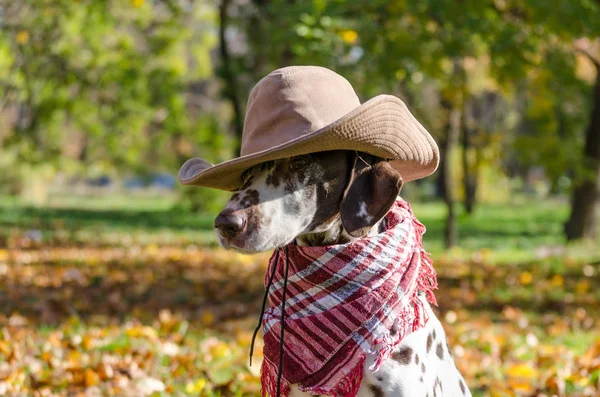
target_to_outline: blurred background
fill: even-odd
[[[423,0],[419,1],[281,0],[0,0],[0,394],[17,396],[146,395],[258,396],[261,341],[254,366],[248,367],[248,348],[259,310],[268,255],[246,256],[218,249],[212,221],[229,195],[211,190],[180,187],[174,178],[183,161],[197,155],[216,163],[238,155],[248,90],[263,76],[281,66],[303,64],[326,66],[347,77],[363,101],[379,93],[397,94],[435,137],[442,151],[442,164],[432,177],[406,185],[402,193],[428,228],[424,246],[433,254],[439,278],[438,313],[447,330],[455,358],[475,396],[600,396],[600,251],[597,210],[600,193],[600,0]]]

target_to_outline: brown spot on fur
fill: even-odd
[[[252,175],[251,174],[252,169],[247,171],[247,174],[242,175],[243,184],[240,190],[244,188],[245,187],[249,186],[253,183],[254,179],[254,176]]]
[[[466,393],[466,388],[462,379],[459,379],[459,385],[461,390],[464,396]]]
[[[407,365],[409,364],[412,358],[412,354],[413,352],[411,348],[405,346],[392,353],[392,359],[399,362],[400,364]]]
[[[244,196],[241,200],[240,204],[242,208],[246,208],[254,206],[258,204],[260,200],[260,195],[258,191],[254,189],[249,189],[245,191],[245,195]]]
[[[425,373],[426,372],[426,368],[424,362],[422,362],[421,365],[421,369],[422,373]]]
[[[447,338],[446,341],[447,352],[448,351],[450,357],[453,357],[452,351],[451,351]]]
[[[442,343],[438,343],[436,349],[436,355],[441,359],[439,360],[443,360],[444,354]]]
[[[275,164],[275,162],[273,161],[268,161],[261,163],[259,166],[262,171],[266,170],[274,166]]]
[[[258,207],[254,206],[247,209],[247,232],[251,234],[255,232],[258,228],[260,224],[262,217],[262,212],[259,211]]]
[[[437,337],[436,332],[436,331],[434,328],[432,334],[433,336],[434,341]]]
[[[274,168],[269,174],[266,179],[266,182],[267,186],[272,186],[276,188],[279,187],[280,184],[285,175],[283,175],[282,168]]]
[[[284,189],[287,194],[291,194],[295,192],[297,188],[296,183],[292,181],[287,181]]]
[[[439,377],[436,377],[436,379],[433,387],[433,391],[434,397],[436,397],[438,388],[439,388],[440,393],[444,394],[443,393],[443,387],[441,381]]]
[[[369,385],[369,387],[374,397],[385,397],[385,394],[383,390],[380,386],[374,385]]]
[[[419,358],[418,354],[415,354],[415,364],[418,365],[419,363]]]
[[[433,339],[432,334],[429,334],[427,338],[427,343],[426,350],[428,354],[430,350],[433,342]]]

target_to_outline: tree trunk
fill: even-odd
[[[455,186],[453,182],[454,170],[453,170],[451,158],[456,149],[458,141],[459,133],[460,112],[447,100],[442,100],[442,107],[447,111],[448,119],[445,129],[442,144],[442,160],[440,166],[443,176],[443,197],[448,209],[448,212],[444,234],[446,247],[450,248],[456,245],[458,241],[458,228],[455,207],[456,197]]]
[[[243,128],[243,119],[242,108],[238,92],[238,84],[228,47],[226,37],[226,31],[229,19],[228,8],[231,0],[222,0],[219,10],[220,23],[219,28],[220,51],[221,61],[220,74],[224,83],[223,94],[230,102],[233,109],[232,127],[236,139],[235,148],[235,154],[239,157],[241,148],[241,140]]]
[[[587,168],[592,174],[573,190],[571,202],[571,213],[570,217],[563,227],[568,240],[572,240],[584,238],[589,239],[595,238],[597,231],[597,224],[596,205],[600,195],[600,84],[600,62],[596,61],[592,59],[597,69],[597,75],[594,90],[594,97],[590,121],[586,134],[584,153],[584,162]]]
[[[463,167],[464,199],[464,206],[467,213],[471,214],[474,209],[476,201],[477,183],[477,164],[472,158],[472,137],[475,131],[471,105],[467,100],[463,107],[461,123],[462,135],[462,163]]]

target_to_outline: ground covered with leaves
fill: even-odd
[[[197,244],[182,236],[177,241],[132,237],[120,241],[82,240],[61,237],[57,232],[47,239],[42,229],[17,229],[13,224],[0,245],[0,396],[147,396],[258,396],[261,342],[259,337],[253,367],[248,366],[249,347],[263,292],[262,282],[268,255],[245,256]],[[484,248],[461,252],[437,253],[434,258],[439,277],[438,314],[446,329],[456,362],[475,396],[600,396],[600,258],[591,249],[588,254],[550,247],[536,251],[523,261],[498,261],[497,251]]]

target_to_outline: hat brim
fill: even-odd
[[[371,99],[338,120],[320,129],[269,149],[240,157],[214,165],[200,158],[193,158],[185,162],[179,171],[178,180],[185,185],[193,185],[229,191],[238,190],[242,184],[242,174],[252,166],[268,161],[319,152],[335,150],[353,150],[367,153],[381,158],[388,159],[393,167],[398,170],[405,182],[416,180],[432,174],[437,168],[439,161],[439,149],[432,136],[414,117],[403,102],[394,96],[388,95],[380,95]]]

